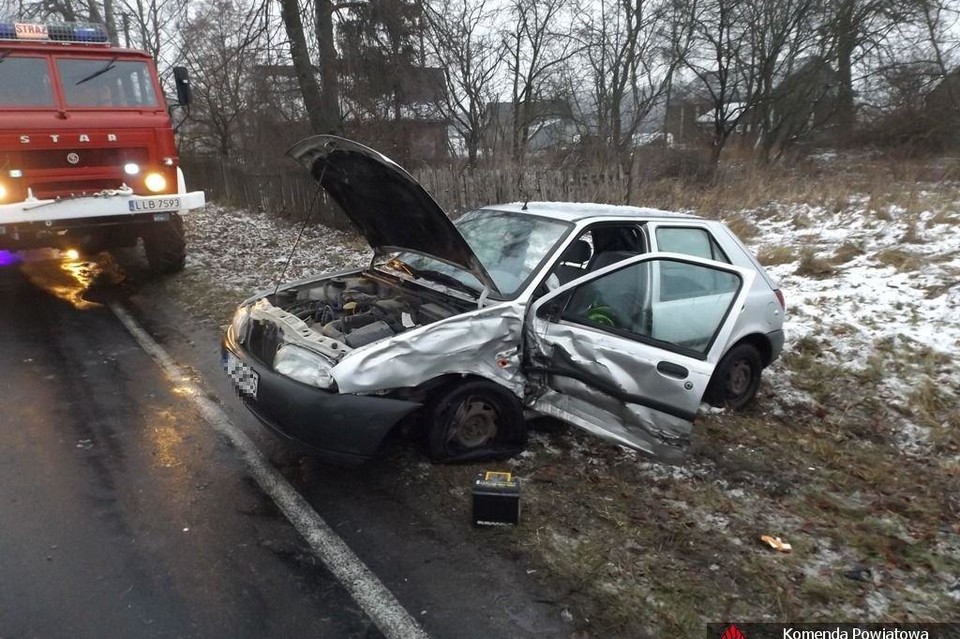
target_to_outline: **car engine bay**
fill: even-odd
[[[338,359],[351,350],[461,313],[475,306],[419,287],[408,286],[366,273],[343,275],[278,291],[272,306],[282,313],[272,313],[274,321],[280,320],[282,326],[290,327],[303,340],[328,347],[332,352],[325,353]],[[260,304],[261,313],[267,310]]]

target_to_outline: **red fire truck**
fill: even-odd
[[[170,273],[184,268],[185,246],[181,214],[205,204],[203,191],[186,192],[170,119],[152,58],[144,52],[111,46],[101,24],[32,24],[0,21],[0,250],[52,247],[90,252],[134,245],[141,237],[151,270]],[[190,85],[185,69],[175,68],[174,74],[180,106],[190,101]]]

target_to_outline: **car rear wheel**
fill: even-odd
[[[185,266],[186,247],[182,220],[178,214],[171,214],[171,220],[164,222],[155,222],[145,231],[143,236],[144,246],[149,266],[152,271],[159,274],[167,274],[181,271]]]
[[[741,409],[753,400],[758,390],[762,371],[761,357],[756,348],[749,344],[739,344],[732,349],[722,358],[715,371],[705,394],[706,401],[714,406],[729,407],[735,410]]]
[[[487,459],[501,459],[514,455],[522,449],[526,442],[526,426],[521,405],[518,399],[505,389],[491,382],[476,380],[446,388],[431,404],[427,416],[427,442],[430,458],[436,462],[473,461]]]

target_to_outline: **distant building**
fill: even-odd
[[[574,139],[576,133],[571,105],[563,100],[543,100],[533,102],[528,105],[521,103],[518,110],[512,102],[498,102],[488,104],[488,117],[482,143],[485,148],[509,152],[512,148],[514,131],[515,113],[526,114],[529,133],[525,148],[529,152],[536,152],[554,149],[570,144]]]
[[[773,92],[771,106],[766,111],[766,120],[762,111],[752,107],[734,90],[721,108],[722,121],[734,127],[731,137],[743,143],[753,144],[766,134],[774,144],[782,144],[815,130],[828,129],[835,114],[838,82],[836,72],[820,58],[812,57],[804,60],[778,82]],[[708,89],[700,80],[676,87],[666,107],[664,122],[664,131],[668,139],[679,145],[696,145],[710,142],[714,134],[717,106]]]

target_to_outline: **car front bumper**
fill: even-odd
[[[365,462],[374,456],[386,436],[403,417],[420,407],[420,403],[377,396],[343,394],[306,385],[279,374],[252,357],[234,338],[228,329],[221,342],[222,363],[226,371],[228,352],[257,377],[255,397],[250,391],[250,384],[241,390],[233,377],[234,385],[247,408],[268,428],[282,437],[307,448],[324,460],[347,465],[355,465]]]

